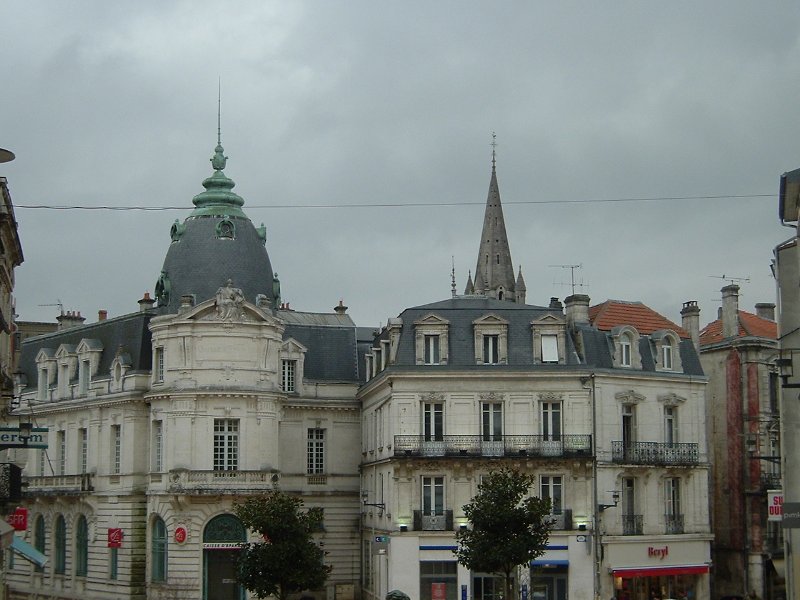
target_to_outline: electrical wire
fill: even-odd
[[[775,193],[768,194],[731,194],[711,195],[610,198],[571,199],[565,200],[504,200],[503,205],[585,204],[602,203],[662,202],[669,201],[736,199],[765,198],[775,198]],[[259,209],[326,209],[349,208],[407,208],[430,207],[485,206],[485,202],[406,202],[322,204],[302,204],[248,205],[248,210]],[[152,211],[193,210],[193,206],[140,206],[132,205],[122,206],[100,205],[95,206],[83,205],[14,204],[15,209],[45,210],[128,211]]]

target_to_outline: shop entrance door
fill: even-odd
[[[205,550],[207,589],[206,600],[238,600],[242,597],[237,580],[237,572],[236,561],[239,554],[239,550]]]
[[[504,588],[504,578],[495,575],[475,574],[472,579],[473,583],[474,600],[501,600]]]
[[[567,574],[546,574],[544,575],[538,575],[532,580],[531,587],[531,600],[567,600]]]

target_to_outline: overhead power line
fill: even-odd
[[[736,194],[714,195],[611,198],[553,200],[504,200],[503,205],[585,204],[594,203],[623,203],[731,199],[764,198],[775,198],[775,193],[770,194]],[[247,209],[327,209],[350,208],[398,208],[466,206],[476,205],[483,206],[486,202],[401,202],[379,203],[310,204],[247,205]],[[98,211],[102,210],[117,211],[152,211],[193,210],[192,206],[138,206],[134,205],[122,206],[100,205],[93,206],[85,205],[15,204],[14,209],[51,210],[77,210]]]

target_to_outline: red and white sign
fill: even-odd
[[[178,525],[175,529],[174,534],[174,538],[175,542],[179,544],[183,544],[186,542],[188,535],[187,529],[185,525]]]
[[[27,527],[28,512],[27,508],[21,507],[17,507],[15,511],[7,516],[6,521],[17,531],[25,531]]]
[[[662,547],[648,547],[648,557],[654,557],[663,560],[669,555],[669,547],[670,546],[666,545]]]
[[[110,548],[119,548],[122,546],[123,534],[123,530],[120,528],[108,528],[107,541],[107,546]]]
[[[446,583],[435,582],[437,583],[431,583],[431,594],[432,600],[446,600]]]
[[[783,508],[784,498],[782,490],[769,490],[767,493],[767,499],[768,521],[782,521],[783,517]]]

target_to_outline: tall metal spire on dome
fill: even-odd
[[[193,197],[193,203],[196,207],[191,216],[223,215],[230,216],[246,217],[240,207],[244,205],[244,200],[237,194],[231,191],[235,185],[234,181],[227,177],[223,171],[226,166],[228,157],[224,155],[224,149],[221,143],[221,81],[218,86],[218,120],[217,143],[214,154],[210,160],[214,173],[203,181],[203,186],[207,190]]]
[[[492,170],[485,212],[484,221],[474,281],[474,293],[512,302],[516,301],[515,286],[516,281],[505,225],[496,172],[496,134],[492,131]]]

